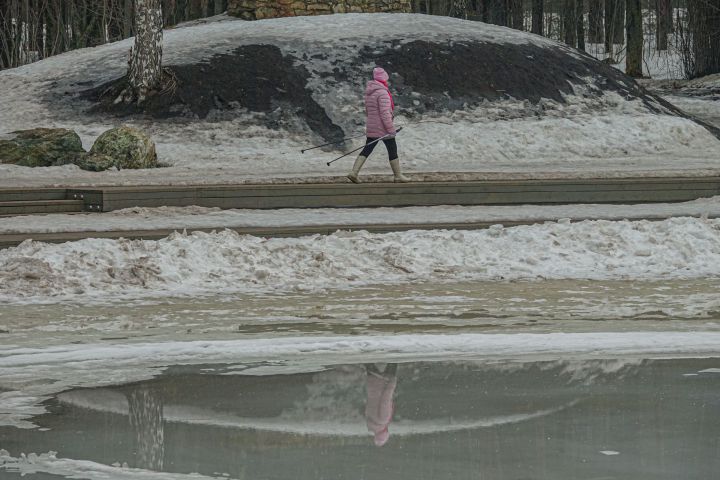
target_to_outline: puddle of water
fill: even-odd
[[[174,366],[150,381],[110,387],[66,391],[47,402],[48,413],[33,420],[41,429],[0,428],[0,448],[7,449],[6,462],[21,452],[59,452],[56,459],[45,457],[3,469],[0,454],[0,478],[19,478],[18,469],[34,479],[33,471],[77,478],[191,478],[190,473],[239,479],[354,479],[391,477],[395,479],[619,479],[711,479],[720,471],[720,358],[659,360],[576,360],[508,362],[472,361],[317,366],[300,368],[286,364],[216,365]]]

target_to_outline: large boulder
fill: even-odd
[[[150,137],[141,131],[127,126],[123,126],[105,132],[97,138],[89,154],[79,163],[80,167],[89,170],[104,170],[113,166],[119,169],[137,169],[154,168],[158,166],[155,144]]]
[[[0,163],[32,167],[41,167],[65,165],[74,163],[85,154],[80,137],[73,130],[61,129],[38,128],[34,129],[13,132],[11,139],[0,140]]]

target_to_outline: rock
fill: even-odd
[[[108,155],[100,153],[91,153],[93,152],[80,156],[75,163],[80,169],[91,171],[104,171],[109,169],[115,167],[116,161],[114,158]]]
[[[95,142],[90,152],[82,161],[87,166],[96,168],[107,165],[114,166],[120,169],[135,169],[154,168],[158,167],[155,145],[148,135],[134,128],[123,126],[103,133]],[[108,165],[108,158],[112,159],[112,163]]]
[[[34,129],[13,132],[14,138],[7,140],[0,140],[0,163],[32,167],[41,167],[65,165],[74,163],[78,158],[86,154],[79,136],[73,130],[61,129],[38,128]]]

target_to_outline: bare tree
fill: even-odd
[[[623,0],[605,0],[604,7],[605,45],[605,49],[611,61],[614,56],[614,44],[618,44],[622,45],[624,42],[624,20],[625,12]]]
[[[563,40],[568,46],[577,47],[577,23],[576,19],[577,11],[577,0],[563,0],[562,15]]]
[[[532,0],[532,33],[539,35],[543,35],[544,31],[544,0]]]
[[[720,73],[720,0],[688,0],[688,28],[691,34],[692,42],[692,70],[688,72],[690,77],[698,77],[716,73]]]
[[[626,0],[626,34],[627,38],[626,67],[626,74],[633,77],[642,77],[643,38],[642,17],[641,0]]]
[[[135,41],[130,53],[128,73],[128,85],[116,100],[116,103],[123,102],[130,103],[135,101],[139,104],[143,103],[149,94],[153,93],[160,89],[163,77],[162,58],[163,18],[161,0],[135,0]]]
[[[585,50],[585,31],[584,12],[585,14],[584,0],[577,0],[576,5],[576,12],[575,16],[576,28],[577,48],[581,50]]]
[[[655,0],[656,4],[656,42],[657,50],[663,51],[668,49],[668,36],[671,30],[672,22],[672,0]]]
[[[524,30],[524,9],[522,0],[508,0],[509,18],[509,26],[515,29],[520,30]]]
[[[590,0],[589,3],[589,17],[588,15],[589,39],[590,43],[599,44],[604,42],[603,15],[603,5],[600,0]]]

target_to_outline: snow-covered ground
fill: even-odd
[[[0,219],[0,234],[27,234],[57,232],[86,232],[170,229],[178,230],[189,229],[260,227],[292,227],[334,225],[403,224],[418,225],[464,223],[509,222],[538,222],[568,219],[573,221],[584,220],[664,219],[670,217],[698,217],[713,218],[720,217],[720,196],[687,202],[625,205],[605,204],[539,205],[485,206],[454,206],[383,208],[246,210],[222,210],[218,208],[190,207],[129,208],[102,214],[58,214],[19,216]]]
[[[268,239],[241,235],[229,230],[213,233],[174,234],[160,241],[90,239],[58,245],[27,241],[17,247],[0,251],[0,299],[6,302],[19,301],[30,302],[68,299],[103,300],[115,297],[200,294],[204,293],[321,291],[381,284],[478,280],[561,279],[639,279],[716,277],[720,275],[720,219],[679,217],[661,221],[586,221],[575,223],[563,219],[559,222],[507,228],[498,225],[482,231],[416,231],[382,234],[372,234],[361,231],[293,238]]]
[[[630,100],[610,91],[599,101],[588,97],[581,87],[561,103],[546,99],[537,104],[510,99],[490,102],[449,113],[429,113],[420,116],[398,109],[397,124],[407,126],[398,138],[401,157],[408,171],[429,175],[438,172],[501,172],[526,173],[571,172],[604,176],[625,172],[658,174],[720,167],[720,140],[695,122],[672,115],[653,113],[639,100]],[[35,127],[65,127],[77,130],[87,148],[102,131],[125,122],[146,129],[157,142],[160,159],[173,167],[153,171],[88,173],[71,166],[42,169],[0,165],[0,186],[45,185],[224,183],[315,177],[322,182],[345,173],[352,159],[326,167],[325,163],[339,153],[315,150],[302,156],[301,149],[324,141],[301,125],[271,129],[257,124],[257,112],[229,118],[219,116],[191,121],[175,120],[122,119],[85,113],[87,103],[71,94],[123,75],[131,39],[90,49],[76,50],[30,65],[0,72],[0,133]],[[349,15],[302,17],[253,22],[223,21],[170,30],[165,33],[165,60],[169,65],[196,62],[244,45],[267,43],[280,46],[284,53],[300,57],[306,52],[322,47],[331,57],[311,63],[309,85],[315,99],[348,135],[362,133],[362,77],[332,88],[322,79],[336,64],[356,55],[359,45],[381,45],[394,39],[460,42],[466,40],[507,44],[532,44],[544,48],[560,49],[570,56],[573,50],[547,39],[500,27],[435,16],[409,15]],[[388,173],[382,146],[365,168],[367,173]]]

